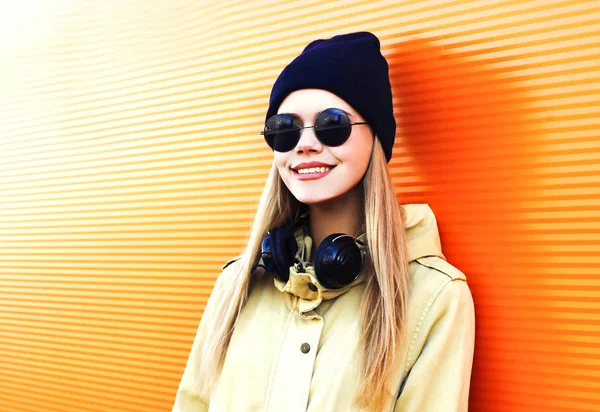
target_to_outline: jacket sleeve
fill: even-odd
[[[403,383],[395,408],[395,412],[443,412],[468,411],[468,405],[470,382],[474,351],[475,319],[473,298],[466,282],[462,280],[453,280],[444,286],[429,310],[419,333],[426,336],[422,349]]]
[[[202,352],[202,347],[207,336],[210,334],[213,327],[214,315],[221,291],[226,267],[230,265],[234,260],[230,260],[223,268],[224,270],[218,278],[211,294],[209,298],[198,327],[186,365],[184,370],[172,409],[172,412],[204,412],[208,411],[209,405],[209,401],[201,397],[196,388],[196,382],[198,377],[200,366],[200,360]]]

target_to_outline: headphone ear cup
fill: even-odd
[[[342,233],[335,233],[328,236],[322,241],[317,250],[315,258],[315,271],[319,281],[323,286],[329,289],[338,289],[350,283],[359,276],[362,266],[362,254],[353,237]]]
[[[275,270],[281,280],[286,282],[289,278],[289,268],[294,264],[296,254],[298,250],[298,246],[293,232],[288,227],[282,227],[280,228],[276,228],[270,231],[270,244],[271,254],[275,268]]]

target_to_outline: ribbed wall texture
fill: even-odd
[[[449,261],[466,273],[476,303],[477,333],[470,411],[599,411],[600,403],[600,2],[596,1],[343,1],[232,2],[222,1],[40,1],[0,3],[0,333],[0,411],[169,411],[205,304],[223,262],[241,253],[272,157],[260,135],[270,89],[279,71],[313,39],[366,29],[379,35],[391,68],[399,134],[390,166],[401,203],[429,203],[438,217],[444,251]]]

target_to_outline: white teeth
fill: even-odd
[[[326,171],[330,170],[330,167],[316,167],[318,168],[313,168],[299,169],[296,171],[300,174],[320,173],[324,173]]]

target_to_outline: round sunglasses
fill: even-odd
[[[353,125],[369,124],[366,122],[359,122],[351,123],[348,114],[341,109],[333,108],[329,108],[324,110],[317,115],[313,126],[301,127],[293,116],[289,114],[276,114],[268,119],[262,132],[268,145],[274,150],[280,152],[286,152],[292,150],[297,144],[301,136],[302,129],[314,128],[317,139],[325,145],[333,147],[341,145],[348,140],[352,130]]]

